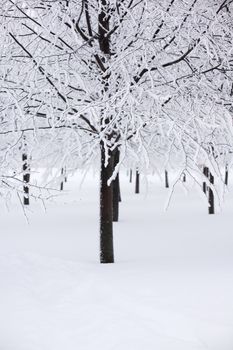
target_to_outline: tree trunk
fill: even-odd
[[[64,182],[67,183],[67,169],[65,165],[64,170]]]
[[[23,167],[23,184],[24,182],[23,191],[24,195],[23,200],[23,204],[25,205],[29,205],[29,187],[28,185],[30,181],[30,168],[28,164],[28,160],[27,153],[24,152],[22,155]]]
[[[105,150],[103,142],[101,140],[100,145],[101,159],[100,182],[100,263],[114,263],[113,236],[113,196],[112,183],[109,187],[107,184],[108,179],[112,176],[114,167],[114,155],[109,149],[108,154],[108,164],[105,168]],[[109,79],[111,72],[109,65],[109,61],[111,53],[110,46],[110,37],[106,35],[109,31],[109,25],[111,17],[110,4],[108,0],[99,0],[98,23],[98,39],[101,56],[95,55],[100,69],[103,89],[102,91],[106,98],[108,94],[109,84]],[[105,133],[111,120],[110,114],[108,118],[100,117],[101,132],[107,137],[110,142],[114,134],[108,132]],[[91,37],[94,33],[92,31],[90,19],[88,13],[88,7],[87,9],[88,2],[85,2],[86,15],[88,30]],[[109,68],[109,73],[105,74],[108,69]]]
[[[132,183],[132,169],[130,169],[129,182]]]
[[[209,214],[214,214],[214,195],[213,191],[211,187],[208,187],[208,194],[209,210]],[[209,174],[209,180],[210,184],[214,185],[214,177],[211,173],[210,171]]]
[[[61,177],[60,190],[62,191],[64,187],[64,169],[62,166],[61,173]]]
[[[228,174],[229,176],[228,170],[228,166],[226,163],[225,172],[225,181],[224,182],[227,187],[228,184]]]
[[[120,192],[119,173],[118,173],[114,181],[113,182],[113,220],[114,222],[118,222],[119,218],[119,210]],[[114,151],[114,168],[116,167],[119,162],[119,158],[120,154],[119,148]]]
[[[208,194],[208,210],[209,214],[214,214],[214,193],[211,187],[207,185],[207,184],[204,180],[203,185],[203,192],[206,194]],[[203,173],[206,177],[209,184],[210,183],[212,186],[214,183],[214,177],[210,171],[208,167],[204,167],[203,169]]]
[[[140,175],[137,169],[136,171],[135,186],[135,193],[138,194],[139,194],[140,190]]]
[[[118,195],[119,202],[122,202],[121,190],[120,181],[120,177],[118,173],[118,181],[119,193],[119,197]]]
[[[119,176],[118,174],[116,178],[113,182],[113,220],[114,222],[118,222],[119,218],[119,200],[120,196],[119,189]]]
[[[203,173],[208,179],[209,177],[209,168],[208,167],[204,167],[203,169]],[[205,181],[203,181],[203,191],[206,195],[207,191],[207,185]]]
[[[169,171],[165,170],[165,188],[169,188],[169,183],[168,176],[168,172]]]
[[[103,145],[101,142],[101,159],[100,182],[100,263],[114,263],[113,238],[113,226],[112,222],[113,216],[113,210],[112,205],[113,201],[112,188],[112,184],[108,187],[107,181],[111,176],[113,172],[114,167],[113,166],[114,158],[111,153],[109,158],[107,167],[104,166],[105,160],[105,150]]]

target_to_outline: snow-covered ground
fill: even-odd
[[[226,195],[226,202],[221,213],[208,217],[206,205],[197,190],[191,190],[188,194],[178,185],[173,196],[169,210],[165,213],[164,208],[168,192],[161,183],[151,179],[142,185],[142,194],[134,195],[134,186],[122,175],[122,202],[120,208],[120,222],[114,224],[115,264],[101,266],[98,262],[98,178],[89,175],[81,188],[79,175],[70,179],[62,196],[47,204],[46,214],[38,203],[32,204],[27,214],[30,222],[29,226],[21,210],[16,206],[9,211],[1,207],[0,223],[0,350],[183,350],[233,350],[233,197],[230,193]]]

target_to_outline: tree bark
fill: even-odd
[[[64,170],[64,182],[67,183],[67,168],[65,165]]]
[[[208,195],[208,210],[209,214],[213,214],[215,213],[214,206],[214,194],[213,190],[210,186],[209,187],[205,181],[203,183],[203,192]],[[208,167],[204,167],[203,169],[203,173],[206,177],[209,184],[214,185],[214,177],[210,171]]]
[[[208,194],[209,210],[209,214],[214,214],[214,195],[213,191],[211,187],[208,187]],[[214,177],[210,171],[209,173],[209,180],[210,184],[214,185]]]
[[[225,172],[225,178],[224,182],[227,187],[228,184],[228,177],[229,173],[228,170],[228,166],[226,163]]]
[[[209,177],[209,168],[208,167],[204,167],[203,169],[203,173],[208,179]],[[206,181],[203,181],[203,191],[206,195],[207,191],[207,186]]]
[[[64,169],[62,166],[61,171],[61,177],[60,190],[62,191],[64,187]]]
[[[119,197],[118,195],[119,202],[122,202],[121,190],[120,181],[120,176],[118,172],[118,181],[119,193]]]
[[[107,181],[112,175],[114,167],[114,156],[111,150],[109,148],[108,155],[109,156],[107,165],[105,168],[105,150],[103,142],[100,141],[101,162],[100,181],[100,263],[114,263],[113,238],[113,196],[112,183],[108,187]],[[98,23],[98,36],[99,46],[101,53],[101,58],[98,57],[99,66],[102,72],[101,71],[103,90],[103,94],[107,94],[109,87],[109,78],[112,72],[106,73],[108,66],[108,61],[111,55],[110,44],[110,37],[106,35],[109,31],[109,26],[111,15],[108,0],[99,0]],[[110,117],[103,119],[101,115],[100,120],[101,130],[103,134],[111,121],[111,115]],[[92,34],[91,24],[88,18],[88,13],[87,16],[87,23],[89,34]],[[111,143],[112,134],[107,133],[105,135]]]
[[[168,172],[169,171],[165,170],[165,188],[169,188],[169,183],[168,176]]]
[[[129,182],[132,183],[132,169],[130,169]]]
[[[135,186],[135,193],[138,194],[139,194],[140,190],[140,175],[138,170],[136,170]]]
[[[28,158],[27,153],[24,152],[22,155],[23,167],[23,184],[24,182],[23,191],[24,194],[23,199],[23,204],[25,205],[29,205],[29,187],[28,185],[30,181],[30,168],[28,164]]]
[[[119,210],[120,192],[120,187],[119,176],[119,172],[113,182],[113,220],[114,222],[118,222],[119,218]],[[114,168],[116,167],[119,162],[119,158],[120,154],[119,148],[114,151]]]
[[[114,160],[114,157],[111,153],[109,158],[107,167],[105,167],[105,150],[103,145],[101,142],[101,159],[100,182],[100,263],[114,263],[113,238],[113,226],[112,222],[113,216],[112,202],[113,204],[112,184],[108,186],[107,181],[111,177],[114,168],[113,164]]]

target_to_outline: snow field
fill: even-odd
[[[134,185],[129,184],[127,178],[122,175],[122,203],[120,203],[120,222],[114,224],[115,264],[101,266],[98,262],[98,178],[89,175],[80,189],[80,176],[78,175],[69,180],[63,195],[46,205],[47,209],[46,214],[39,203],[33,203],[27,213],[29,221],[28,225],[22,212],[15,204],[9,212],[2,210],[1,217],[0,248],[0,310],[0,350],[91,350],[95,349],[108,350],[196,350],[201,349],[220,350],[231,350],[233,343],[233,274],[232,195],[226,194],[226,201],[222,213],[208,217],[206,205],[196,190],[186,194],[180,185],[177,186],[168,211],[163,210],[168,191],[154,177],[150,178],[148,184],[143,181],[141,195],[134,195]]]

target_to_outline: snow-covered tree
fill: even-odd
[[[162,165],[175,162],[187,169],[197,168],[198,164],[219,160],[215,153],[223,154],[222,148],[231,150],[232,140],[226,126],[231,124],[229,106],[232,87],[232,26],[231,21],[232,1],[172,0],[168,1],[138,0],[101,0],[97,1],[75,0],[44,2],[37,0],[3,0],[1,7],[3,15],[1,21],[1,63],[4,68],[0,78],[4,86],[1,92],[1,100],[8,100],[3,103],[2,114],[13,116],[4,123],[4,133],[10,134],[29,133],[33,143],[36,135],[40,140],[53,135],[53,140],[59,139],[57,150],[69,140],[84,163],[88,161],[98,153],[100,158],[100,258],[103,263],[114,262],[112,224],[113,196],[112,185],[122,162],[130,157],[130,163],[147,167],[159,160]]]

